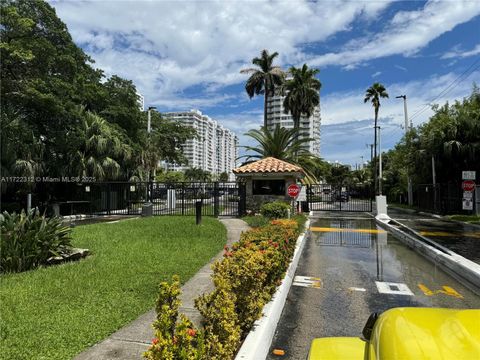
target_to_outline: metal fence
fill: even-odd
[[[463,191],[460,183],[444,183],[442,184],[422,184],[415,186],[413,194],[414,206],[421,210],[441,214],[470,214],[473,212],[462,210]]]
[[[372,212],[373,194],[369,186],[349,186],[333,184],[313,184],[307,186],[307,201],[309,206],[309,210],[314,211],[334,211],[357,212]]]
[[[100,183],[56,183],[37,188],[33,197],[34,201],[32,205],[38,207],[49,214],[68,215],[84,214],[95,215],[140,215],[145,204],[151,204],[153,215],[195,215],[195,204],[200,201],[202,205],[202,216],[242,216],[245,212],[245,185],[241,183],[229,182],[210,182],[196,183],[192,182],[178,183],[138,182],[110,182]]]

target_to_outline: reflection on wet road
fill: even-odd
[[[296,286],[291,287],[272,345],[272,349],[284,349],[286,354],[281,359],[305,359],[311,342],[315,337],[336,336],[359,336],[370,313],[401,306],[463,308],[480,308],[480,298],[444,272],[434,264],[428,261],[405,246],[392,236],[376,226],[371,218],[357,219],[352,217],[346,218],[322,219],[312,222],[312,235],[306,244],[296,272]],[[317,285],[308,286],[309,281]],[[269,355],[269,359],[275,359],[274,355]]]
[[[418,232],[422,235],[432,240],[470,260],[480,264],[480,227],[471,225],[415,214],[407,213],[399,209],[389,208],[388,215],[392,218]]]

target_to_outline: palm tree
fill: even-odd
[[[121,134],[104,119],[96,114],[89,111],[85,111],[81,108],[80,113],[82,120],[81,125],[77,136],[79,140],[78,149],[73,158],[72,165],[79,176],[92,176],[100,180],[113,179],[118,178],[121,170],[119,160],[128,158],[129,154],[129,147],[121,141]]]
[[[251,74],[245,85],[245,89],[249,97],[252,98],[256,95],[264,94],[264,127],[267,127],[267,107],[268,97],[274,94],[276,87],[284,83],[284,73],[279,66],[272,66],[274,58],[278,56],[277,52],[269,54],[268,50],[262,50],[260,58],[256,57],[252,60],[252,64],[256,65],[259,68],[250,68],[240,70],[241,74]]]
[[[371,101],[373,108],[374,106],[375,115],[374,138],[374,168],[375,194],[377,194],[377,188],[378,190],[377,181],[377,127],[378,113],[380,105],[380,98],[388,98],[389,96],[385,89],[384,85],[377,82],[367,89],[365,94],[364,103]]]
[[[291,76],[282,88],[281,92],[286,94],[283,105],[285,114],[291,113],[294,123],[294,128],[298,130],[300,123],[301,116],[308,118],[313,114],[315,107],[319,105],[320,99],[319,91],[321,87],[321,83],[315,76],[321,71],[317,69],[309,69],[305,63],[302,68],[291,67],[288,72]]]
[[[272,133],[266,127],[262,127],[260,130],[256,129],[249,130],[245,135],[250,137],[257,141],[258,146],[244,146],[247,152],[253,152],[253,154],[248,154],[239,158],[246,158],[247,162],[253,160],[269,157],[273,157],[302,167],[307,176],[306,180],[311,183],[316,182],[317,179],[315,175],[321,167],[322,159],[306,150],[306,145],[313,139],[307,138],[299,139],[296,135],[296,129],[287,129],[277,125]]]

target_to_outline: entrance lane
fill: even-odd
[[[284,349],[286,354],[281,359],[306,359],[312,338],[330,336],[359,336],[368,317],[374,311],[381,312],[393,307],[408,306],[463,308],[480,308],[480,298],[441,270],[435,265],[409,249],[389,234],[347,231],[314,232],[307,242],[295,275],[321,279],[321,288],[292,286],[273,341],[270,353],[275,349]],[[313,221],[311,227],[353,229],[379,230],[372,219],[356,219],[354,214],[345,214],[344,218],[324,219]],[[415,296],[379,293],[376,281],[404,284]],[[386,288],[394,292],[402,289],[403,285],[398,288]],[[279,359],[273,355],[269,355],[268,359]],[[450,293],[444,287],[455,290]],[[460,294],[462,299],[453,295]]]

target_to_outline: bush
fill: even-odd
[[[264,226],[268,224],[269,223],[269,219],[261,215],[256,215],[254,216],[250,215],[242,218],[242,220],[246,222],[250,227],[255,228]]]
[[[268,218],[273,219],[286,218],[288,215],[288,210],[290,209],[290,205],[288,203],[279,201],[274,201],[276,202],[267,203],[262,205],[260,211],[262,215]]]
[[[286,271],[294,252],[297,238],[301,228],[296,220],[273,220],[264,227],[253,229],[242,234],[239,242],[233,244],[231,248],[225,247],[224,258],[213,265],[213,280],[215,288],[211,293],[202,295],[194,303],[204,318],[204,330],[195,330],[187,318],[182,317],[178,325],[174,323],[178,315],[179,301],[178,278],[170,285],[163,283],[157,305],[156,338],[153,345],[144,355],[151,360],[172,359],[232,360],[242,340],[252,328],[255,321],[261,316],[263,307],[270,300]],[[179,327],[193,329],[197,337],[194,341],[183,334]],[[178,348],[179,343],[185,343],[183,353]],[[298,217],[299,222],[305,217]]]
[[[188,318],[182,314],[178,323],[178,310],[180,306],[180,301],[178,298],[180,294],[180,286],[178,276],[174,276],[172,283],[162,282],[160,285],[159,295],[156,306],[157,318],[153,325],[155,332],[155,336],[149,349],[144,353],[144,357],[151,360],[160,359],[174,359],[197,360],[204,359],[205,348],[203,332],[196,329]]]
[[[0,255],[0,272],[19,272],[29,270],[47,263],[47,260],[51,257],[58,256],[63,253],[68,252],[71,246],[71,229],[63,225],[61,218],[47,218],[41,215],[38,209],[33,209],[27,213],[22,210],[21,214],[4,212],[0,217],[1,236]]]

